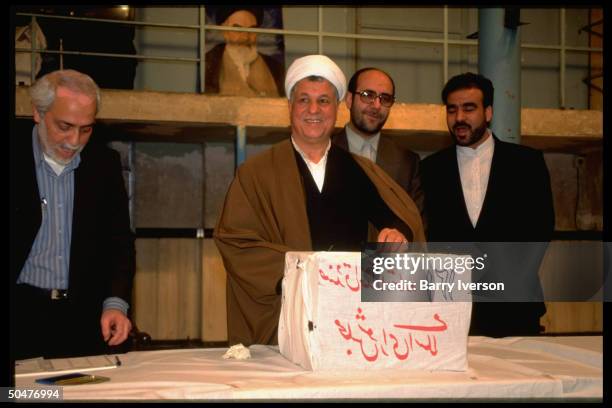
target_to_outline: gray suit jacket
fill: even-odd
[[[419,209],[425,223],[423,207],[424,203],[424,196],[421,186],[419,165],[420,159],[417,153],[400,146],[387,134],[381,133],[377,151],[376,163],[396,181],[409,195],[413,200]],[[332,142],[347,151],[349,151],[348,142],[345,128],[333,135]]]

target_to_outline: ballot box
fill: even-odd
[[[372,290],[372,279],[361,279],[361,252],[287,252],[285,260],[285,269],[282,284],[282,304],[278,329],[279,350],[284,357],[306,369],[313,370],[333,370],[408,369],[465,371],[467,367],[467,343],[471,311],[471,298],[464,293],[454,299],[442,290],[441,282],[454,283],[460,275],[462,279],[469,279],[469,273],[456,274],[453,270],[435,271],[424,271],[408,276],[419,281],[424,279],[436,284],[430,294],[431,301],[423,300],[417,291],[418,301],[410,301],[410,296],[381,297],[377,302],[362,301],[361,290]],[[397,274],[396,281],[406,281],[406,276]]]

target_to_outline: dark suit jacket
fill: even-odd
[[[503,142],[495,138],[495,146],[486,194],[476,227],[472,226],[465,203],[460,177],[455,146],[451,146],[423,159],[421,176],[425,197],[425,206],[428,216],[428,242],[549,242],[554,228],[554,212],[549,173],[541,152],[524,146]],[[539,317],[546,311],[542,302],[518,303],[477,303],[473,305],[471,333],[494,336],[536,334],[539,328]],[[512,257],[506,260],[507,268],[503,268],[505,273],[521,273],[526,285],[536,291],[541,290],[537,272],[545,247],[540,246],[529,253],[523,253],[519,259]],[[520,272],[516,269],[512,272],[509,265],[522,265]]]
[[[117,152],[95,141],[95,135],[81,153],[81,161],[75,172],[75,188],[69,274],[69,302],[80,310],[84,318],[99,319],[104,299],[116,295],[130,304],[135,262],[134,238],[130,229],[128,200],[122,175],[120,160]],[[41,223],[41,206],[35,171],[32,148],[32,123],[27,126],[20,125],[11,131],[11,149],[12,155],[10,177],[10,212],[11,222],[10,235],[11,257],[10,261],[11,281],[14,285],[29,253]]]
[[[423,208],[424,196],[421,188],[420,171],[419,166],[420,160],[419,155],[412,151],[401,147],[388,135],[381,133],[377,152],[376,163],[400,185],[409,195],[413,200],[423,216]],[[348,142],[345,128],[334,134],[332,139],[333,143],[349,152]]]

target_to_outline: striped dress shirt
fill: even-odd
[[[60,169],[57,165],[52,166],[47,161],[40,145],[38,134],[38,126],[35,126],[32,133],[33,155],[38,186],[41,203],[42,222],[33,244],[29,255],[18,278],[17,283],[25,283],[36,287],[48,289],[68,289],[69,281],[69,268],[75,183],[75,170],[79,166],[81,159],[79,154],[67,165],[63,169],[58,176],[53,168]],[[127,315],[128,303],[117,297],[111,297],[104,300],[103,309],[119,309]]]

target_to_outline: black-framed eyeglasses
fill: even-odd
[[[355,91],[354,93],[360,95],[361,101],[365,103],[370,104],[374,103],[374,100],[378,98],[381,105],[386,107],[390,107],[394,104],[395,100],[395,96],[385,93],[378,94],[374,91],[370,90],[364,90],[360,91]]]

